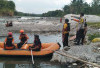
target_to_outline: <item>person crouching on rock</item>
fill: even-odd
[[[39,38],[39,35],[34,35],[34,43],[30,48],[29,46],[29,50],[36,51],[40,51],[41,49],[41,42]]]
[[[24,30],[20,30],[20,34],[21,33],[19,37],[20,41],[21,42],[17,44],[18,49],[20,49],[23,45],[27,43],[27,40],[30,38],[27,36],[28,35],[24,33]]]
[[[7,39],[6,37],[5,40],[4,45],[4,49],[9,50],[15,49],[14,43],[14,39],[12,35],[12,32],[9,32],[8,35]]]

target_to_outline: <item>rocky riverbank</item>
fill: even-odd
[[[68,47],[64,47],[66,48],[64,50],[60,50],[59,52],[68,56],[69,57],[66,57],[55,52],[51,61],[59,61],[59,62],[68,64],[69,63],[76,63],[77,66],[77,61],[80,63],[81,63],[80,61],[73,59],[71,57],[83,60],[84,61],[85,61],[98,64],[99,66],[100,64],[100,48],[99,50],[100,46],[100,42],[98,43],[92,43],[89,45],[81,45],[77,46],[73,44],[74,45],[70,44],[69,45],[71,46],[69,50]],[[88,65],[90,64],[82,63],[85,64],[85,66],[90,66]],[[87,67],[89,68],[91,67]],[[91,66],[92,68],[92,65]]]
[[[15,19],[11,18],[11,19],[9,17],[9,22],[11,20],[13,21],[13,26],[11,27],[5,27],[5,23],[0,23],[0,35],[3,36],[7,36],[7,32],[12,31],[13,33],[17,33],[18,31],[18,34],[20,29],[24,29],[26,31],[24,32],[33,33],[31,32],[36,33],[36,32],[43,33],[48,33],[59,32],[61,33],[64,21],[64,20],[63,18],[63,23],[60,23],[60,18],[52,18],[54,17],[46,18],[30,18],[24,17],[26,18],[13,18]],[[69,41],[69,45],[71,46],[69,50],[67,50],[69,51],[65,50],[66,55],[67,53],[71,55],[79,58],[90,62],[94,62],[98,63],[98,62],[97,58],[100,57],[100,52],[97,51],[99,51],[98,48],[100,48],[100,47],[97,46],[100,45],[100,43],[91,43],[90,45],[86,45],[86,44],[82,46],[83,45],[77,46],[76,47],[73,43],[73,41]],[[69,58],[67,58],[58,54],[54,53],[54,55],[52,61],[58,60],[60,62],[75,62],[77,61]],[[64,17],[67,18],[71,21],[69,22],[70,24],[71,22],[71,30],[70,35],[75,35],[76,31],[75,27],[76,23],[76,22],[70,20],[73,19],[71,18],[72,14],[69,14]],[[87,21],[88,22],[100,22],[100,18],[99,16],[91,15],[86,15]],[[88,29],[88,33],[87,31],[88,35],[89,33],[93,33],[100,32],[99,29],[93,29],[89,27]],[[7,20],[8,20],[8,19],[4,18]],[[78,16],[77,14],[76,16]]]
[[[60,18],[50,17],[35,17],[37,18],[33,17],[20,17],[22,18],[16,17],[18,18],[14,17],[11,18],[7,17],[9,18],[6,17],[2,19],[1,20],[5,22],[6,21],[13,21],[13,26],[11,27],[5,27],[5,23],[0,23],[0,27],[1,29],[0,30],[1,32],[0,36],[6,35],[6,33],[10,31],[15,32],[19,32],[20,29],[24,29],[26,33],[27,32],[43,32],[41,33],[46,32],[61,32],[62,30],[63,24],[64,22],[64,17],[63,19],[63,23],[60,23]],[[74,14],[67,14],[69,15],[65,15],[65,18],[67,18],[71,21],[68,22],[71,23],[71,30],[70,34],[73,35],[75,34],[76,29],[75,28],[76,22],[75,22],[71,20],[72,18],[70,17]],[[100,22],[100,17],[95,15],[85,15],[85,16],[87,20],[87,22]],[[78,16],[80,15],[76,15],[74,16]]]

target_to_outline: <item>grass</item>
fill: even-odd
[[[97,14],[97,16],[100,16],[100,14]]]
[[[92,23],[88,22],[87,25],[91,27],[91,28],[100,29],[100,22],[96,22]]]
[[[88,34],[88,40],[92,41],[94,38],[100,38],[100,33],[95,33],[93,34]]]

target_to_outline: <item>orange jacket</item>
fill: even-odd
[[[5,38],[5,42],[7,42],[7,38]],[[14,43],[14,39],[13,38],[12,43]],[[13,37],[8,37],[11,38]]]
[[[28,40],[29,38],[27,34],[26,33],[25,36]],[[19,39],[21,39],[22,38],[20,34]]]

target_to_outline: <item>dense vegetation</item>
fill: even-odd
[[[100,22],[93,22],[95,23],[88,22],[88,24],[87,22],[88,26],[94,29],[100,29]],[[96,32],[98,33],[92,33],[88,34],[88,38],[91,42],[94,38],[100,38],[100,32]]]
[[[96,29],[100,29],[100,22],[95,22],[93,23],[89,22],[87,23],[89,27]]]
[[[16,11],[15,7],[16,7],[14,2],[12,1],[4,0],[0,0],[0,16],[15,16],[13,15],[18,16],[42,16],[39,14],[33,14],[20,12]]]
[[[15,9],[15,5],[13,1],[1,0],[0,1],[0,16],[13,16],[14,14]]]
[[[94,1],[90,4],[89,4],[83,0],[72,0],[70,4],[69,5],[65,5],[62,10],[49,11],[46,13],[44,13],[41,15],[45,17],[62,17],[66,14],[75,13],[73,14],[78,14],[82,12],[84,12],[86,14],[91,14],[100,15],[100,0],[92,0]],[[40,14],[32,14],[20,12],[16,11],[15,7],[16,7],[14,2],[12,1],[4,0],[0,0],[0,16],[14,16],[12,15],[19,16],[41,16]]]
[[[47,17],[56,17],[63,16],[63,11],[61,10],[58,10],[54,11],[50,11],[46,13],[43,13],[42,16]]]
[[[41,14],[36,14],[26,13],[15,11],[14,14],[16,16],[30,16],[41,17]]]
[[[92,34],[88,34],[88,40],[92,41],[94,38],[100,38],[100,33],[94,33]]]
[[[66,14],[71,14],[69,13],[78,14],[82,12],[84,12],[86,14],[91,14],[100,15],[100,0],[92,0],[94,1],[90,4],[89,4],[83,0],[72,0],[70,4],[69,5],[65,5],[62,10],[57,11],[59,10],[54,11],[50,11],[46,13],[43,13],[42,16],[50,17],[54,16],[53,17],[59,16],[60,17]],[[67,1],[68,0],[66,0],[66,1]],[[54,13],[55,13],[55,14],[54,15]]]

